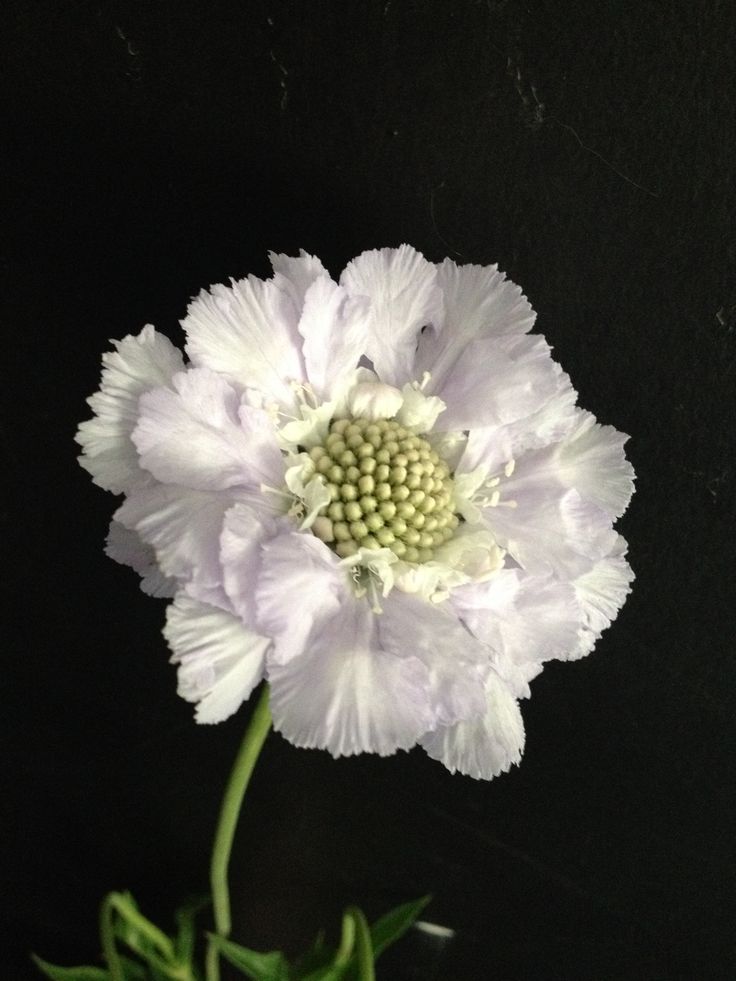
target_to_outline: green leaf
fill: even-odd
[[[374,967],[375,959],[372,940],[369,926],[363,913],[358,907],[352,907],[346,910],[346,915],[351,917],[355,926],[355,948],[354,961],[356,965],[359,981],[375,981]]]
[[[50,964],[36,955],[31,955],[33,961],[40,971],[53,981],[109,981],[108,971],[92,966],[62,967]]]
[[[431,896],[427,895],[415,901],[400,905],[381,917],[371,926],[370,930],[374,959],[377,959],[380,953],[396,941],[408,930],[431,900]]]
[[[288,964],[282,952],[276,951],[265,953],[259,953],[214,935],[210,935],[211,941],[225,959],[252,981],[289,981]]]
[[[127,957],[121,955],[120,959],[124,973],[125,981],[150,981],[150,977],[144,965]]]
[[[347,966],[341,967],[337,967],[333,965],[328,965],[311,972],[306,975],[298,975],[299,981],[342,981],[346,974]]]
[[[191,964],[194,952],[196,938],[195,921],[196,915],[210,903],[209,897],[195,899],[178,909],[175,914],[175,921],[177,925],[177,934],[175,940],[175,950],[177,959],[181,962]]]
[[[334,975],[334,967],[335,949],[331,946],[325,944],[325,931],[321,930],[312,945],[306,953],[298,957],[290,966],[289,976],[292,981],[333,981],[333,975],[336,980],[342,977],[342,973]],[[325,972],[333,971],[333,974]]]

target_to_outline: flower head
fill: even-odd
[[[111,524],[107,553],[141,573],[144,591],[173,598],[164,632],[178,666],[179,694],[197,704],[197,721],[215,723],[231,715],[264,677],[270,684],[274,726],[296,746],[325,748],[335,756],[369,752],[385,755],[418,744],[449,768],[486,780],[519,761],[525,736],[518,701],[530,694],[529,683],[550,659],[576,659],[590,652],[623,603],[633,577],[613,523],[629,504],[634,475],[623,454],[624,436],[576,406],[576,394],[541,336],[529,334],[535,315],[523,294],[494,267],[433,265],[407,245],[364,253],[350,262],[336,283],[315,257],[272,255],[273,279],[250,278],[201,292],[183,320],[189,362],[149,325],[104,356],[101,389],[89,400],[95,416],[80,426],[81,463],[103,488],[126,495]]]

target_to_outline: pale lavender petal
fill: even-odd
[[[501,426],[470,427],[464,454],[457,468],[461,472],[468,472],[483,464],[493,473],[502,469],[507,462],[520,456],[530,450],[538,449],[560,441],[573,431],[575,426],[577,393],[573,389],[569,378],[555,362],[556,388],[549,398],[529,416]]]
[[[141,463],[158,481],[204,490],[222,490],[234,487],[257,488],[263,483],[279,487],[283,479],[283,465],[273,426],[266,411],[240,404],[239,396],[227,381],[208,369],[193,369],[173,377],[174,390],[159,388],[144,394],[140,400],[140,418],[132,437],[139,453]]]
[[[395,589],[382,603],[383,611],[378,618],[379,639],[383,649],[399,657],[409,651],[424,663],[429,673],[431,711],[434,723],[446,726],[482,713],[485,705],[484,684],[491,668],[490,651],[469,634],[447,603],[435,605]]]
[[[603,631],[609,627],[618,614],[631,590],[634,574],[625,558],[626,542],[619,535],[611,553],[602,559],[590,570],[574,581],[573,585],[583,612],[582,625],[579,635],[579,643],[568,659],[575,659],[589,654]]]
[[[318,630],[321,624],[335,614],[341,604],[349,599],[349,572],[339,564],[339,559],[327,546],[312,534],[293,531],[279,536],[263,544],[258,582],[255,586],[255,601],[259,630],[274,639],[274,648],[271,657],[273,663],[283,663],[303,653],[309,637]]]
[[[226,511],[233,506],[237,499],[233,494],[199,491],[167,485],[153,485],[140,489],[130,496],[115,514],[115,520],[138,534],[143,541],[154,549],[158,563],[164,574],[188,582],[195,580],[204,587],[216,587],[222,584],[222,571],[219,552],[219,540]]]
[[[269,252],[269,259],[274,272],[274,281],[283,289],[289,292],[296,310],[301,313],[304,304],[305,296],[309,288],[316,279],[329,276],[320,259],[311,255],[304,250],[300,250],[300,255],[296,257]]]
[[[220,537],[220,558],[223,574],[223,587],[233,610],[245,624],[255,627],[256,619],[255,591],[260,571],[263,544],[279,533],[287,519],[269,515],[249,504],[239,503],[226,512]]]
[[[156,332],[151,325],[146,325],[138,336],[129,335],[121,341],[112,341],[117,351],[104,353],[101,389],[87,400],[95,415],[80,425],[76,438],[83,450],[78,462],[91,474],[96,484],[114,493],[125,493],[150,479],[140,468],[136,450],[130,438],[138,417],[138,403],[141,393],[152,388],[169,385],[172,376],[184,368],[181,354],[166,337]]]
[[[590,501],[615,518],[621,516],[628,506],[634,487],[634,471],[625,456],[623,447],[629,437],[610,426],[599,425],[590,413],[579,411],[577,415],[577,425],[575,431],[556,449],[549,464],[556,469],[556,476],[563,486],[576,488],[584,499]]]
[[[523,487],[507,488],[507,497],[515,501],[517,508],[504,507],[488,508],[484,513],[484,518],[500,545],[508,550],[514,559],[529,572],[544,573],[550,570],[563,579],[571,579],[587,570],[601,557],[609,551],[615,536],[609,516],[585,500],[574,490],[552,493],[530,485]]]
[[[524,747],[524,727],[518,703],[503,680],[492,672],[486,684],[486,705],[484,713],[477,719],[460,722],[450,727],[441,727],[423,737],[421,744],[430,757],[443,763],[452,773],[459,772],[474,778],[488,780],[510,769],[511,765],[519,763]]]
[[[105,549],[106,554],[115,561],[133,568],[141,577],[140,587],[143,592],[154,597],[171,598],[176,593],[178,586],[177,580],[164,575],[159,568],[154,549],[149,545],[143,542],[136,532],[125,527],[114,519],[110,524]]]
[[[509,281],[496,265],[485,267],[471,264],[459,266],[447,258],[438,268],[437,283],[444,295],[445,321],[442,329],[430,328],[424,331],[419,341],[416,362],[417,377],[424,371],[431,372],[435,389],[443,384],[466,347],[479,339],[524,334],[532,328],[536,315],[519,287]]]
[[[304,340],[303,351],[308,378],[314,392],[320,400],[329,400],[339,395],[351,373],[356,367],[367,346],[370,303],[366,297],[351,297],[345,289],[337,285],[326,275],[315,280],[306,292],[299,330]]]
[[[343,272],[340,282],[351,296],[367,296],[371,301],[372,310],[369,331],[369,342],[365,353],[372,362],[381,381],[401,387],[405,383],[415,380],[414,362],[418,335],[423,326],[430,324],[440,325],[443,319],[442,294],[436,283],[437,270],[418,252],[406,244],[396,249],[387,248],[365,252],[349,263]]]
[[[292,381],[303,381],[305,376],[301,352],[301,339],[297,331],[298,312],[288,290],[276,281],[263,281],[253,276],[233,282],[230,287],[219,284],[201,292],[191,303],[182,325],[187,335],[186,351],[194,365],[211,369],[231,378],[244,388],[260,393],[266,403],[275,403],[290,410],[296,406]]]
[[[528,680],[539,672],[543,662],[555,658],[564,658],[577,646],[581,615],[581,609],[572,585],[550,576],[530,576],[520,569],[502,569],[486,582],[463,585],[452,592],[451,601],[460,618],[474,635],[493,650],[493,665],[517,697],[529,697]]]
[[[381,649],[377,636],[376,617],[366,602],[349,596],[335,614],[312,633],[304,653],[281,665],[269,663],[268,675],[271,688],[271,708],[275,728],[297,747],[326,749],[335,757],[371,752],[384,756],[412,747],[431,724],[428,670],[419,659],[411,655],[397,656]],[[295,603],[294,616],[300,615]]]
[[[249,696],[264,674],[265,655],[270,642],[246,628],[235,616],[197,601],[184,594],[179,594],[168,608],[164,635],[172,651],[171,662],[178,665],[178,694],[188,701],[197,703],[195,718],[198,723],[217,723],[231,716]]]
[[[432,378],[426,390],[441,398],[448,405],[441,418],[441,428],[451,430],[471,430],[477,427],[506,425],[528,417],[542,408],[556,394],[558,387],[557,368],[550,355],[549,347],[542,337],[521,334],[474,341],[462,349],[442,381]]]

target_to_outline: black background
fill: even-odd
[[[424,918],[455,929],[458,937],[435,970],[411,939],[382,965],[384,981],[411,979],[727,979],[736,976],[733,923],[734,847],[733,393],[736,338],[733,45],[736,7],[727,2],[355,2],[67,2],[5,3],[3,18],[2,382],[4,599],[2,719],[5,977],[30,979],[29,949],[61,964],[95,960],[97,903],[106,890],[128,888],[165,927],[178,900],[205,890],[208,848],[224,781],[250,709],[217,727],[196,727],[176,688],[160,631],[164,606],[138,592],[136,575],[104,558],[102,544],[114,504],[76,464],[73,434],[99,378],[99,358],[107,343],[152,322],[178,343],[185,304],[201,287],[250,272],[267,275],[266,250],[316,252],[334,273],[362,249],[409,242],[433,259],[497,263],[526,291],[585,408],[633,436],[627,448],[638,475],[638,492],[621,525],[638,579],[620,618],[586,661],[548,666],[523,705],[528,745],[521,768],[488,784],[449,774],[421,753],[338,761],[270,738],[239,826],[233,873],[237,939],[261,949],[281,945],[296,954],[323,924],[334,931],[343,905],[358,901],[370,915],[431,890],[435,897]]]

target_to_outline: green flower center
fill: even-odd
[[[324,478],[331,497],[331,503],[320,510],[312,528],[313,532],[344,558],[356,553],[359,548],[389,548],[401,559],[411,562],[426,562],[433,558],[433,550],[452,537],[460,521],[453,509],[453,481],[448,467],[427,441],[396,421],[340,418],[332,421],[324,445],[313,447],[309,452],[317,473]]]

